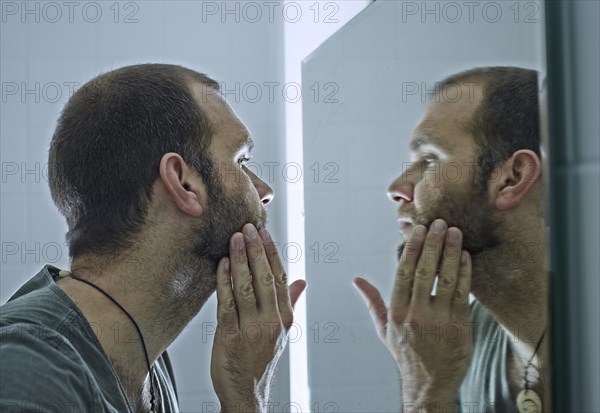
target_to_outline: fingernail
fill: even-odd
[[[243,250],[244,248],[244,243],[243,236],[236,236],[234,240],[234,245],[236,250]]]
[[[462,264],[466,264],[467,263],[467,259],[468,255],[466,251],[463,250],[461,254],[461,262]]]
[[[446,228],[446,224],[443,220],[439,219],[438,219],[434,221],[432,225],[432,229],[434,233],[442,233]]]
[[[270,234],[267,229],[266,231],[264,228],[259,231],[259,234],[264,242],[271,242],[272,240]]]
[[[447,236],[448,241],[453,242],[453,243],[458,241],[460,232],[455,228],[450,228],[448,231],[448,238]]]
[[[223,264],[225,271],[229,271],[230,267],[229,257],[228,259],[227,257],[223,259]]]
[[[255,239],[256,238],[258,234],[255,228],[252,224],[248,224],[244,226],[243,230],[246,236],[251,239]]]
[[[415,236],[422,238],[426,235],[426,228],[422,225],[417,225],[419,226],[415,227],[413,231],[414,231]]]

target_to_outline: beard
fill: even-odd
[[[411,216],[413,225],[425,225],[428,229],[434,220],[440,218],[447,222],[448,228],[453,227],[460,229],[463,235],[462,248],[470,253],[473,258],[484,251],[496,247],[501,243],[498,234],[498,229],[501,221],[495,217],[493,207],[488,203],[486,192],[473,186],[466,195],[452,195],[446,191],[439,194],[424,211],[401,211],[402,216]],[[400,260],[406,246],[406,240],[398,248],[398,259]]]
[[[223,184],[216,177],[207,182],[209,199],[208,207],[201,223],[194,230],[193,254],[196,259],[205,260],[216,265],[221,258],[229,255],[229,240],[234,233],[240,231],[245,223],[251,223],[259,230],[265,227],[267,220],[267,211],[263,206],[250,196],[250,192],[240,189],[227,192]],[[245,193],[245,196],[239,195]]]
[[[173,262],[170,272],[176,274],[170,295],[161,290],[156,302],[165,302],[165,296],[169,298],[166,305],[168,309],[165,313],[164,307],[158,307],[157,311],[168,314],[166,324],[176,329],[190,322],[216,288],[216,268],[220,259],[229,255],[229,242],[232,235],[241,230],[244,224],[251,223],[259,230],[265,227],[267,220],[267,211],[245,186],[227,190],[215,173],[203,175],[207,188],[208,202],[201,219],[191,227],[181,247],[172,251]]]

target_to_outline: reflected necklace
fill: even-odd
[[[528,363],[524,367],[524,374],[525,388],[519,392],[516,402],[519,413],[527,413],[529,412],[542,413],[542,401],[538,394],[533,390],[531,388],[528,376],[528,370],[532,365],[534,359],[544,338],[547,328],[546,328],[537,344],[533,354]]]
[[[103,294],[117,306],[118,306],[123,313],[127,316],[134,326],[140,339],[143,348],[149,375],[150,383],[151,407],[150,413],[154,413],[154,407],[155,401],[153,383],[154,366],[151,367],[144,339],[139,327],[131,315],[127,312],[123,306],[118,303],[115,299],[102,289],[94,284],[84,279],[80,278],[70,271],[62,270],[58,274],[60,278],[65,278],[70,276],[73,279],[84,283],[94,288]]]

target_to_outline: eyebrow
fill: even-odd
[[[422,146],[429,145],[436,146],[447,152],[448,146],[445,141],[438,136],[429,132],[427,133],[421,133],[411,140],[410,145],[410,149],[413,151],[418,151]]]
[[[243,138],[236,145],[233,151],[235,153],[236,153],[242,149],[242,148],[247,147],[249,152],[253,151],[254,146],[254,142],[249,134],[244,134]]]

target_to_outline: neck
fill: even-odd
[[[137,403],[148,386],[148,367],[144,353],[144,344],[152,365],[197,313],[214,290],[216,266],[204,260],[189,258],[189,254],[156,254],[157,249],[138,246],[136,251],[119,260],[104,260],[100,257],[79,257],[73,261],[71,271],[77,277],[89,281],[102,289],[124,308],[139,326],[143,339],[142,343],[132,322],[120,308],[96,289],[70,277],[61,279],[58,283],[76,304],[92,327],[100,343],[113,365],[133,403]],[[173,252],[166,247],[158,250]]]
[[[549,281],[545,263],[546,248],[544,224],[542,220],[538,226],[527,225],[528,231],[522,231],[523,225],[515,225],[515,229],[502,238],[499,247],[487,250],[473,257],[473,271],[472,292],[476,297],[494,316],[499,323],[519,342],[527,342],[534,347],[548,324],[548,292]]]
[[[509,353],[514,368],[511,380],[514,389],[522,389],[524,385],[525,366],[531,360],[534,367],[529,369],[529,374],[534,374],[536,369],[539,371],[538,382],[543,389],[549,386],[549,341],[550,330],[546,333],[536,353],[536,348],[549,324],[548,302],[549,296],[549,278],[545,262],[546,248],[544,223],[527,231],[518,230],[519,225],[515,225],[515,230],[502,240],[497,248],[487,250],[473,257],[473,270],[472,293],[493,315],[509,336]],[[549,387],[545,396],[549,397]]]
[[[534,263],[529,264],[525,263],[515,267],[505,260],[497,260],[489,256],[487,252],[477,257],[478,262],[473,261],[473,294],[494,316],[503,327],[516,336],[523,337],[524,331],[518,332],[531,326],[529,334],[540,337],[548,322],[548,276],[544,266]],[[493,255],[503,255],[507,250],[488,251]],[[531,330],[536,329],[535,333]]]

